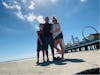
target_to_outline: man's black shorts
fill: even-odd
[[[48,49],[49,44],[50,46],[50,47],[53,51],[54,45],[54,40],[52,36],[48,37],[46,37],[44,38],[45,42],[43,43],[45,43],[44,47],[47,51]]]

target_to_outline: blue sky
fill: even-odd
[[[81,32],[82,34],[82,29],[86,26],[92,26],[99,30],[99,0],[0,0],[0,61],[14,60],[14,59],[31,57],[35,55],[36,55],[36,44],[37,38],[36,31],[38,28],[38,24],[42,22],[44,22],[44,17],[48,16],[51,18],[52,16],[56,16],[57,17],[62,29],[64,37],[64,40],[65,44],[71,40],[71,36],[79,37],[80,41],[83,38]],[[95,32],[91,29],[86,29],[87,33],[89,34],[93,32]]]

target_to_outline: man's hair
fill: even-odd
[[[49,17],[45,17],[45,19],[49,19]]]

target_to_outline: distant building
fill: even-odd
[[[100,33],[96,33],[95,34],[91,34],[86,38],[90,41],[99,40],[100,38]]]
[[[93,33],[95,34],[91,34],[85,38],[83,38],[83,40],[79,42],[79,41],[73,44],[71,43],[67,43],[65,47],[66,48],[76,46],[80,46],[80,45],[88,43],[93,41],[100,40],[100,33]]]

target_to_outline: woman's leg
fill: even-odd
[[[62,54],[61,50],[58,48],[57,47],[57,46],[59,42],[59,40],[55,40],[54,43],[54,47],[57,51],[58,53]]]
[[[64,58],[64,50],[63,46],[62,39],[59,39],[59,43],[62,51],[62,58]]]

